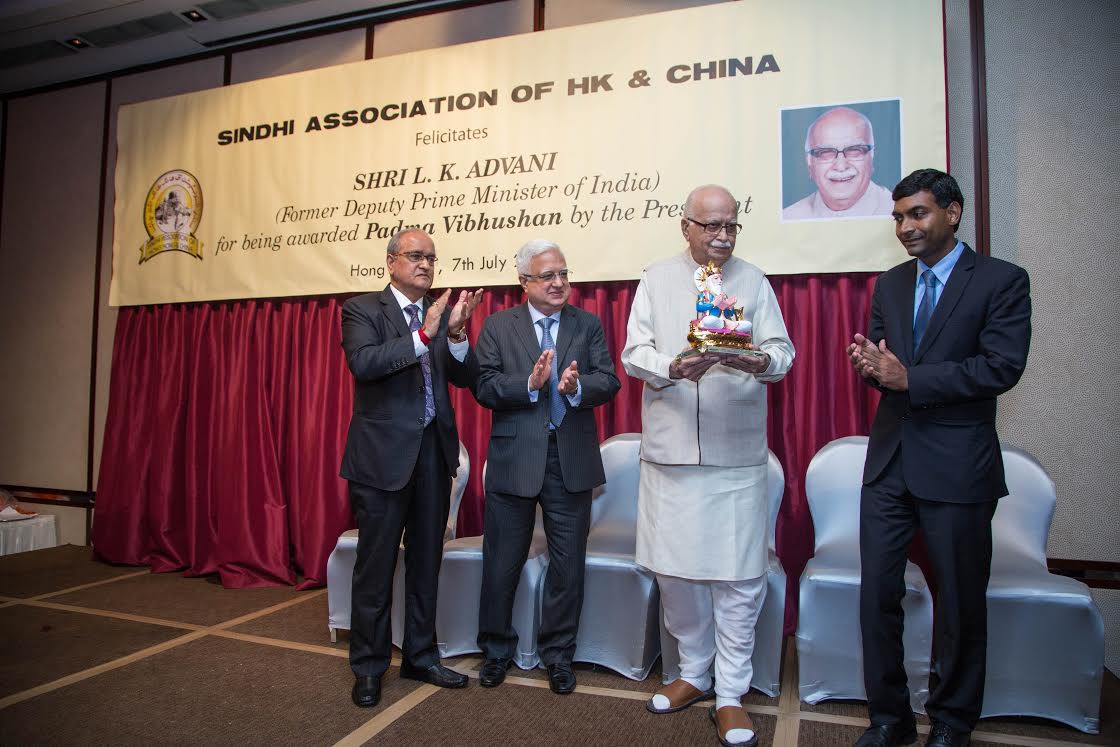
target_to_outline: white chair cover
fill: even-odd
[[[337,641],[337,629],[349,630],[351,622],[351,603],[352,581],[358,538],[358,529],[344,531],[327,561],[328,611],[328,623],[331,641]],[[455,537],[458,513],[470,473],[470,457],[461,441],[459,447],[459,464],[451,486],[449,515],[444,537],[445,543]],[[403,640],[404,598],[404,551],[403,543],[398,552],[398,560],[395,571],[391,617],[393,643],[399,647]]]
[[[1055,485],[1040,464],[1024,450],[1005,446],[1002,451],[1009,495],[1000,500],[993,521],[993,559],[988,591],[988,642],[985,693],[982,716],[1018,715],[1051,718],[1088,733],[1099,732],[1099,709],[1103,672],[1104,646],[1103,620],[1084,583],[1047,572],[1046,543],[1056,503]]]
[[[658,626],[659,595],[653,574],[637,565],[635,559],[640,433],[624,433],[610,438],[600,445],[607,480],[594,499],[586,557],[583,605],[574,660],[602,665],[632,679],[639,680],[646,678],[660,650]]]
[[[860,573],[859,522],[862,475],[868,439],[854,436],[834,440],[816,453],[807,470],[805,488],[815,531],[814,557],[808,562],[801,577],[799,619],[796,635],[799,671],[799,697],[810,704],[827,699],[867,699],[863,679],[859,605]],[[919,567],[907,562],[905,577],[906,592],[902,604],[905,617],[903,640],[905,666],[913,711],[921,713],[928,695],[928,687],[933,618],[932,598]]]
[[[782,655],[787,578],[776,552],[776,522],[785,488],[784,470],[771,450],[768,457],[767,489],[769,510],[768,545],[769,565],[767,573],[767,586],[766,597],[755,628],[755,646],[752,658],[753,677],[751,687],[773,697],[780,695],[780,675]],[[676,639],[665,628],[662,614],[660,618],[660,630],[662,649],[662,681],[667,684],[680,677],[679,658]]]

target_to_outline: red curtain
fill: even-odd
[[[157,572],[183,571],[190,575],[217,573],[225,587],[247,587],[301,582],[302,587],[324,585],[327,558],[339,534],[352,526],[345,484],[337,474],[352,402],[352,386],[340,346],[340,296],[123,308],[118,316],[109,402],[93,529],[94,552],[105,561],[150,566]],[[814,452],[834,438],[867,432],[876,401],[874,391],[858,382],[843,352],[853,332],[865,330],[874,274],[776,276],[771,279],[797,352],[792,372],[770,390],[768,441],[786,471],[786,494],[778,524],[778,551],[791,583],[787,601],[787,629],[792,631],[796,619],[797,579],[813,548],[812,526],[803,491],[803,474]],[[599,316],[623,386],[615,400],[597,411],[600,438],[640,429],[641,382],[626,376],[619,362],[635,281],[575,284],[571,302]],[[481,469],[489,436],[489,416],[466,391],[452,390],[461,437],[472,459],[471,476],[457,522],[461,536],[482,533]],[[485,316],[523,301],[520,287],[490,288],[468,329],[473,342]]]

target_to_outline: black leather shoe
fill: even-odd
[[[550,689],[555,693],[562,695],[572,693],[576,687],[576,678],[570,663],[557,663],[547,665]]]
[[[479,677],[480,685],[484,687],[496,687],[504,681],[507,672],[510,668],[512,664],[512,660],[508,658],[494,658],[486,660],[480,670]]]
[[[926,747],[967,747],[970,743],[970,732],[957,732],[944,722],[932,722],[930,734],[926,742]]]
[[[870,726],[855,744],[855,747],[895,747],[912,744],[917,740],[916,725],[912,722],[889,725]]]
[[[352,691],[352,700],[355,705],[361,707],[374,707],[379,703],[381,692],[381,682],[380,677],[366,676],[358,676],[355,681]]]
[[[399,673],[402,678],[420,681],[439,687],[448,688],[462,688],[468,685],[468,677],[437,663],[425,668],[421,668],[402,662]]]

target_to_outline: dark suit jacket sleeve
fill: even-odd
[[[877,345],[885,336],[885,327],[882,314],[882,291],[881,286],[882,274],[876,280],[871,301],[870,318],[866,338],[871,342]],[[880,391],[887,391],[874,377],[861,377],[864,382]]]
[[[527,409],[535,407],[535,403],[530,401],[528,390],[528,372],[518,372],[508,373],[503,370],[500,335],[495,332],[492,316],[485,321],[479,337],[475,355],[477,359],[478,373],[474,396],[481,405],[491,410],[514,409]],[[506,344],[510,344],[507,336]]]
[[[580,371],[579,379],[582,392],[579,409],[590,409],[610,401],[620,389],[620,382],[616,375],[613,361],[607,348],[601,323],[597,317],[588,314],[587,333],[588,352],[591,364],[587,371]],[[562,368],[569,362],[558,361],[558,365]]]
[[[403,367],[418,362],[411,336],[397,337],[386,335],[374,315],[381,316],[380,312],[360,303],[360,297],[347,300],[342,309],[342,344],[350,371],[358,382],[376,381],[398,371]]]
[[[1011,271],[1001,278],[1001,283],[991,298],[977,344],[978,354],[959,361],[945,361],[914,365],[908,369],[909,400],[913,407],[933,407],[973,400],[993,398],[1007,391],[1017,383],[1025,368],[1031,334],[1031,309],[1028,274],[1020,268],[1011,266]]]
[[[437,342],[433,340],[433,345],[437,344],[442,346],[442,352],[446,356],[448,377],[449,381],[455,386],[461,388],[468,388],[473,391],[476,387],[479,373],[479,363],[473,346],[469,346],[465,359],[461,363],[451,354],[448,341],[444,339]],[[441,327],[441,331],[445,337],[450,311],[445,313]]]

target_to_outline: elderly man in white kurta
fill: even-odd
[[[687,198],[681,229],[688,246],[685,252],[647,267],[635,294],[622,361],[627,373],[644,381],[636,562],[657,574],[667,627],[679,642],[681,677],[655,694],[646,707],[654,713],[672,713],[715,695],[717,704],[710,710],[722,745],[750,745],[756,741],[753,727],[739,700],[751,686],[754,628],[766,589],[768,507],[767,502],[766,384],[780,380],[790,368],[795,354],[772,288],[761,270],[732,254],[739,229],[736,199],[723,187],[711,185],[696,188]],[[687,345],[688,324],[696,315],[695,271],[710,261],[722,268],[724,293],[736,296],[753,328],[753,341],[764,355],[731,357],[712,353],[675,358]],[[710,669],[715,662],[714,693]]]

